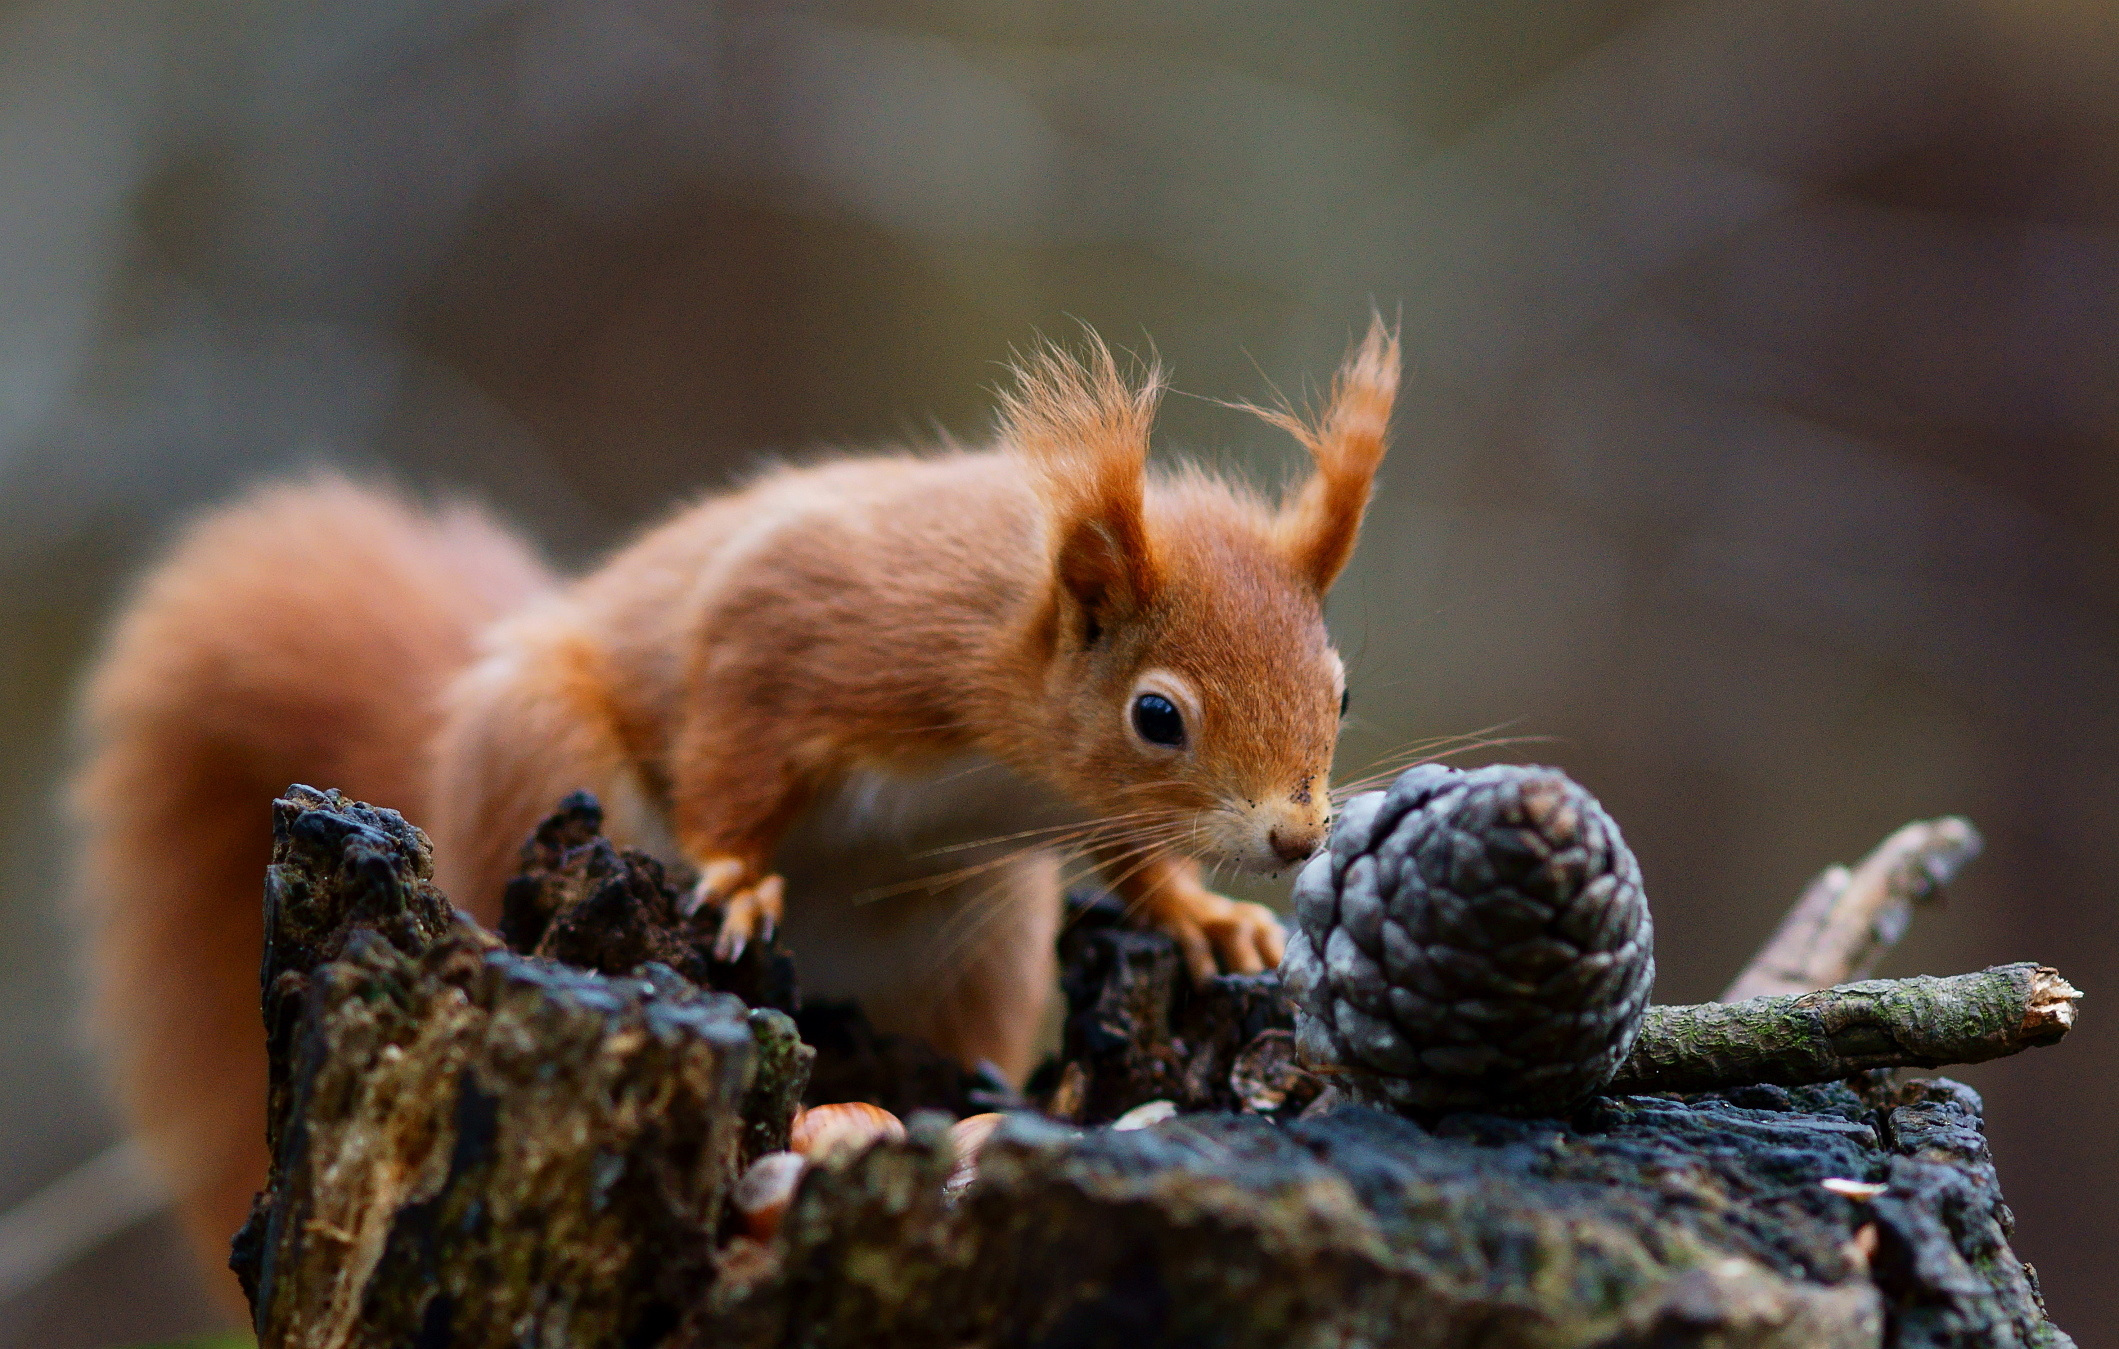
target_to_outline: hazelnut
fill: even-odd
[[[755,1161],[738,1182],[731,1195],[731,1203],[742,1216],[746,1232],[758,1241],[769,1241],[776,1234],[806,1166],[805,1158],[795,1152],[781,1151],[766,1154]]]
[[[944,1183],[944,1193],[954,1195],[969,1187],[977,1177],[979,1156],[987,1140],[1006,1117],[1004,1113],[991,1112],[965,1117],[950,1127],[949,1134],[954,1160],[953,1170]]]
[[[792,1123],[789,1148],[813,1162],[821,1162],[841,1153],[862,1151],[878,1140],[901,1140],[907,1135],[902,1122],[890,1112],[862,1101],[820,1105],[801,1111]]]

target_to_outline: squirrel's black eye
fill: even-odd
[[[1185,741],[1185,730],[1182,715],[1169,699],[1155,693],[1143,693],[1135,699],[1132,710],[1132,722],[1136,731],[1150,743],[1172,747],[1182,746]]]
[[[1340,702],[1339,711],[1340,718],[1344,718],[1347,714],[1350,704],[1350,690],[1343,690]]]

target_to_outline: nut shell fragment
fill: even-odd
[[[777,1232],[807,1164],[806,1159],[796,1152],[782,1151],[765,1154],[755,1161],[738,1182],[731,1195],[731,1203],[742,1216],[746,1232],[758,1241],[769,1241]]]
[[[1117,1118],[1109,1127],[1117,1131],[1128,1131],[1144,1129],[1173,1117],[1179,1112],[1175,1102],[1168,1100],[1153,1100],[1134,1107]]]
[[[1230,1085],[1246,1111],[1268,1114],[1289,1108],[1300,1109],[1311,1103],[1321,1092],[1323,1083],[1300,1066],[1293,1032],[1273,1029],[1261,1033],[1238,1055],[1229,1075]]]

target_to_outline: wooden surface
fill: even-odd
[[[1426,1126],[1301,1090],[1267,1091],[1278,1012],[1268,988],[1187,988],[1167,943],[1083,916],[1067,948],[1074,1113],[1096,1119],[1152,1088],[1189,1109],[1147,1129],[1090,1128],[1019,1109],[988,1140],[971,1187],[951,1196],[946,1114],[916,1114],[906,1139],[808,1169],[779,1233],[765,1243],[738,1236],[722,1199],[747,1159],[777,1144],[810,1066],[785,1017],[691,985],[663,967],[599,974],[519,953],[435,910],[415,840],[382,813],[319,795],[283,808],[273,890],[276,967],[268,967],[278,1105],[273,1180],[238,1248],[266,1343],[293,1345],[1075,1345],[1286,1344],[1900,1346],[2065,1345],[2008,1245],[2010,1228],[1970,1091],[1945,1081],[1733,1087],[1715,1095],[1601,1097],[1563,1121],[1455,1115]]]

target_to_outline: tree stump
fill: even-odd
[[[771,1239],[744,1236],[726,1198],[747,1164],[785,1144],[815,1056],[783,1012],[742,1001],[790,991],[771,951],[739,971],[687,960],[711,944],[710,918],[680,919],[659,868],[576,827],[530,859],[549,906],[524,889],[511,909],[519,943],[567,942],[568,965],[477,930],[431,888],[425,840],[390,812],[299,788],[278,804],[263,976],[273,1075],[272,1173],[234,1252],[266,1346],[1192,1345],[1639,1346],[2000,1346],[2069,1344],[2045,1318],[2032,1272],[2017,1259],[1973,1092],[1943,1080],[1721,1084],[1717,1092],[1597,1096],[1562,1120],[1456,1114],[1421,1123],[1350,1103],[1292,1057],[1292,1009],[1273,976],[1227,977],[1189,988],[1167,939],[1126,929],[1107,905],[1080,904],[1062,942],[1069,1011],[1063,1052],[983,1146],[969,1187],[952,1186],[951,1115],[1007,1089],[852,1033],[866,1060],[814,1066],[913,1113],[907,1137],[811,1165]],[[1147,1100],[1173,1101],[1181,1113],[1143,1129],[1103,1123]],[[1675,1053],[1652,1016],[1634,1056]],[[600,905],[597,925],[567,921],[580,904]]]

